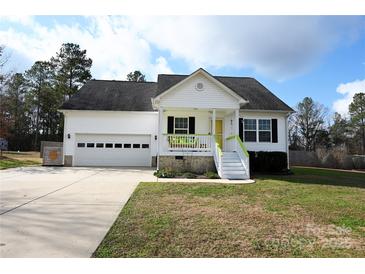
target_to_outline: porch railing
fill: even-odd
[[[180,151],[203,152],[212,152],[212,135],[194,135],[188,134],[190,135],[182,134],[163,134],[163,149],[169,151]]]

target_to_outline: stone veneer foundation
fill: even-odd
[[[208,171],[212,171],[215,172],[216,170],[213,156],[159,156],[159,169],[170,169],[174,171],[181,172],[185,172],[204,173]]]
[[[64,155],[64,166],[68,167],[72,166],[73,158],[73,156],[71,155]]]
[[[152,167],[156,167],[157,165],[157,156],[152,156],[152,164],[151,162]]]

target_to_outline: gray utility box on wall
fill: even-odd
[[[50,166],[59,166],[63,165],[63,148],[61,147],[53,147],[49,146],[48,148],[47,146],[43,148],[43,165]]]

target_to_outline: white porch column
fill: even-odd
[[[215,138],[216,130],[215,125],[216,127],[215,123],[216,119],[216,109],[213,109],[212,114],[212,131],[211,135],[212,133],[211,139],[212,137],[211,141],[212,147],[213,149],[215,146]]]
[[[239,135],[239,109],[235,109],[234,113],[234,117],[233,121],[234,125],[234,135]],[[237,152],[239,148],[237,142],[235,142],[235,151]]]
[[[213,109],[212,116],[212,135],[215,136],[216,130],[215,126],[216,127],[215,123],[216,119],[216,109]]]
[[[162,145],[163,131],[163,108],[161,107],[159,107],[158,116],[158,133],[157,140],[158,138],[157,147],[157,170],[159,170],[159,161],[160,153],[162,149]]]
[[[233,120],[234,126],[234,135],[239,135],[239,109],[236,109],[234,115],[234,122]]]

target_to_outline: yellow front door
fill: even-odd
[[[215,123],[215,130],[216,138],[221,149],[223,150],[223,124],[222,120],[216,120]]]

